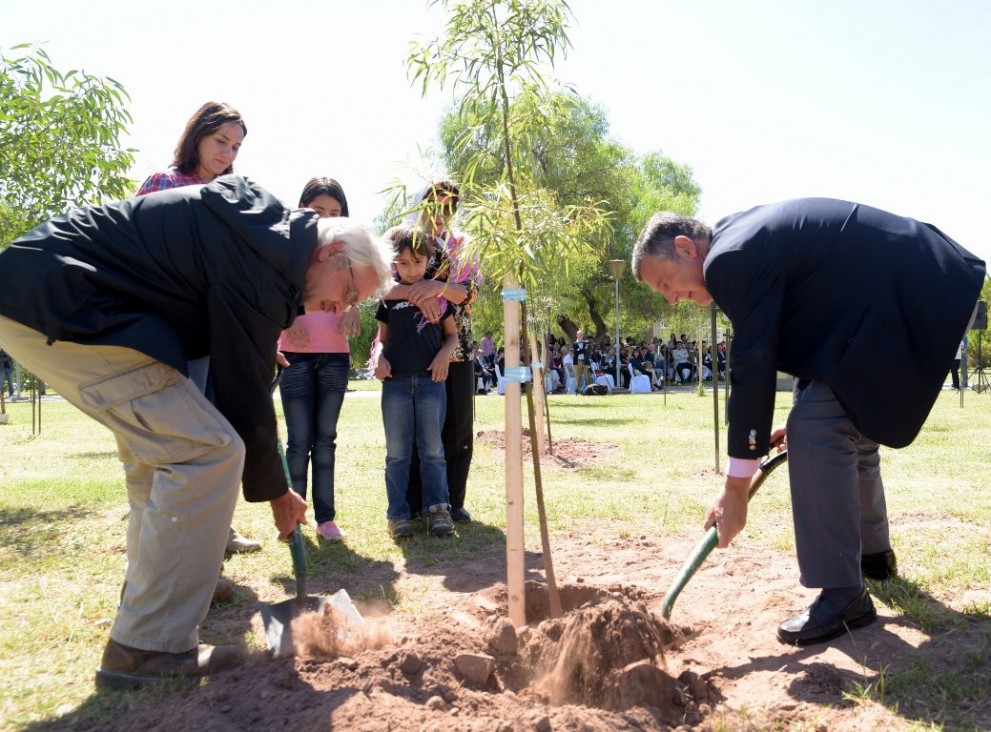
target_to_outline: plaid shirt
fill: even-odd
[[[434,238],[437,244],[434,254],[428,262],[424,279],[433,279],[463,285],[466,289],[466,299],[459,305],[443,300],[452,308],[458,336],[458,345],[451,357],[455,361],[473,361],[476,344],[473,333],[471,314],[471,307],[477,298],[478,289],[482,282],[482,275],[477,257],[467,260],[460,255],[466,240],[466,235],[457,236],[447,233]]]
[[[152,174],[143,182],[136,195],[139,196],[154,192],[191,185],[201,185],[205,183],[196,173],[186,174],[173,167],[166,171]]]

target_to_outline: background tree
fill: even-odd
[[[83,205],[125,198],[134,192],[134,182],[126,176],[134,161],[133,149],[123,149],[119,141],[132,120],[124,105],[131,100],[121,84],[110,77],[100,78],[75,69],[64,73],[56,69],[44,49],[20,44],[9,51],[25,55],[0,55],[0,248],[38,223],[67,210]]]
[[[537,296],[551,307],[537,308],[539,319],[572,339],[582,324],[592,337],[611,341],[615,331],[614,286],[603,262],[609,259],[628,259],[640,230],[651,214],[663,208],[693,215],[701,192],[688,167],[675,163],[658,151],[640,158],[609,136],[608,120],[603,109],[565,88],[539,97],[523,96],[512,101],[511,116],[540,122],[516,143],[527,148],[519,166],[537,186],[552,192],[557,203],[576,206],[594,200],[610,217],[611,229],[586,242],[587,247],[569,252],[568,277],[541,279]],[[505,178],[506,168],[498,146],[498,115],[486,115],[481,125],[466,129],[459,111],[452,111],[440,123],[443,162],[456,178],[471,173],[476,181],[495,182]],[[622,332],[641,334],[661,316],[672,321],[667,306],[627,274],[621,281]],[[502,314],[498,297],[481,298],[475,309],[477,330],[498,332]]]
[[[988,334],[988,329],[982,330],[971,330],[966,333],[967,341],[968,364],[974,369],[979,368],[986,368],[991,360],[991,339]],[[979,298],[987,303],[991,303],[991,277],[986,277]],[[970,381],[973,385],[973,376]]]

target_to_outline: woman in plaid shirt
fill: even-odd
[[[473,360],[476,344],[472,328],[471,307],[477,297],[482,275],[477,257],[466,256],[467,234],[451,231],[450,222],[456,212],[460,196],[460,188],[455,181],[443,180],[434,182],[418,193],[413,202],[417,209],[412,218],[418,228],[432,241],[434,249],[424,279],[412,286],[399,285],[384,296],[388,299],[408,299],[420,308],[428,318],[439,317],[441,307],[452,309],[458,336],[458,345],[453,354],[446,381],[447,397],[446,414],[442,437],[445,448],[451,515],[455,522],[470,522],[470,515],[464,505],[474,441],[474,402],[475,384]],[[420,510],[421,492],[418,458],[414,450],[407,498],[414,512]]]
[[[173,160],[168,170],[150,175],[141,186],[137,195],[183,186],[209,183],[218,176],[233,173],[233,164],[247,131],[246,126],[239,112],[228,104],[221,102],[207,102],[189,119],[175,150]]]
[[[233,165],[247,131],[246,126],[239,112],[227,103],[210,101],[202,105],[189,119],[175,149],[172,163],[167,170],[149,175],[138,190],[137,196],[173,188],[210,183],[219,176],[233,173]],[[201,391],[212,400],[212,391],[209,381],[209,357],[190,360],[188,367],[191,379]],[[262,548],[260,542],[245,538],[231,526],[226,550],[227,554],[256,552]],[[225,600],[233,594],[233,587],[221,578],[214,595],[214,601]]]

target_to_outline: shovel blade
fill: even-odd
[[[291,630],[292,620],[307,612],[322,612],[327,602],[327,598],[306,596],[302,598],[295,598],[272,604],[260,603],[260,610],[265,630],[269,650],[275,657],[290,656],[294,654],[294,648]]]
[[[344,589],[340,589],[330,597],[308,596],[286,600],[278,603],[260,603],[260,610],[266,634],[268,649],[275,657],[294,655],[294,644],[291,632],[291,621],[305,612],[325,612],[326,605],[331,605],[345,621],[348,628],[354,629],[363,626],[364,620]]]

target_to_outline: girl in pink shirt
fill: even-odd
[[[350,369],[350,353],[347,337],[360,333],[360,319],[356,308],[339,317],[329,312],[317,311],[298,316],[288,330],[283,331],[279,343],[279,350],[286,363],[279,389],[288,433],[286,455],[293,490],[306,499],[308,471],[312,470],[313,502],[318,536],[331,541],[340,541],[346,536],[335,523],[334,482],[337,425],[347,386]],[[331,178],[314,178],[309,181],[302,192],[299,206],[315,210],[322,217],[349,216],[345,194],[339,183]]]

